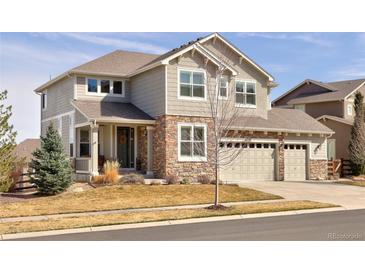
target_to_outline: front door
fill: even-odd
[[[129,127],[117,127],[117,155],[119,163],[122,168],[134,168],[134,129]]]

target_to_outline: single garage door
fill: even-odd
[[[284,167],[285,180],[290,181],[298,181],[306,179],[306,169],[307,149],[307,145],[284,144],[284,159],[285,169]]]
[[[224,147],[223,159],[226,155],[227,159],[233,155],[238,155],[229,165],[221,167],[221,179],[224,181],[234,181],[257,180],[275,180],[275,151],[276,145],[267,143],[226,143],[220,145]]]

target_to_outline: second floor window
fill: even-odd
[[[227,77],[221,77],[219,84],[219,97],[223,98],[227,98],[228,94],[228,81]]]
[[[45,91],[43,94],[42,92],[41,98],[41,102],[42,110],[45,110],[47,107],[47,94]]]
[[[237,82],[236,80],[236,104],[239,106],[247,106],[252,107],[256,106],[256,86],[255,82],[243,81],[238,80]]]
[[[88,92],[97,93],[97,80],[95,79],[88,79],[87,84],[87,90]]]
[[[101,93],[109,93],[110,91],[110,81],[108,80],[100,80],[100,85]]]
[[[179,75],[180,79],[180,97],[200,98],[203,99],[205,98],[205,74],[202,72],[189,71],[181,70]]]

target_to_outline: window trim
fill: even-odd
[[[84,129],[80,128],[79,133],[78,151],[79,157],[82,158],[90,158],[91,156],[91,133],[90,129]],[[85,156],[82,156],[81,153],[81,144],[88,144],[89,148],[89,155]],[[88,133],[89,138],[88,142],[82,142],[81,139],[81,131],[87,131]]]
[[[207,99],[207,97],[206,72],[204,69],[192,68],[194,69],[190,68],[178,67],[177,70],[178,85],[177,90],[177,96],[179,100],[198,101],[206,101]],[[185,71],[193,73],[195,72],[198,73],[203,73],[204,77],[204,85],[199,85],[204,87],[204,97],[185,96],[181,96],[180,93],[180,85],[181,87],[180,78],[180,73],[181,71]]]
[[[235,106],[238,107],[243,108],[247,108],[256,109],[257,107],[257,81],[252,79],[235,79],[234,93]],[[236,98],[237,91],[236,90],[236,86],[237,82],[244,82],[244,87],[245,89],[243,93],[246,97],[247,94],[254,94],[255,96],[255,105],[251,104],[247,104],[237,103]],[[251,83],[254,84],[255,88],[255,93],[247,93],[246,91],[246,87],[247,83]],[[239,94],[241,94],[240,92]]]
[[[85,77],[85,94],[92,96],[96,96],[103,97],[107,96],[112,97],[125,97],[125,90],[126,80],[113,78],[105,77],[100,78],[96,77]],[[97,81],[97,92],[89,92],[88,89],[88,81],[89,79],[93,79]],[[101,82],[102,80],[106,80],[109,81],[109,93],[102,93],[101,90]],[[122,82],[122,94],[114,93],[114,82],[116,82],[118,81]]]
[[[178,157],[178,161],[181,162],[207,162],[207,124],[203,123],[178,123],[178,128],[177,126],[178,135],[177,133],[178,139],[177,138],[178,147],[177,145],[178,153],[177,151]],[[181,128],[184,127],[191,127],[192,131],[191,138],[193,138],[194,132],[194,127],[203,127],[204,129],[204,150],[205,156],[193,156],[195,155],[189,156],[182,156],[181,153]],[[190,141],[193,142],[193,140]]]
[[[45,111],[47,108],[48,103],[48,99],[47,90],[46,90],[42,93],[41,98],[41,107],[42,111]],[[44,103],[44,108],[43,106]],[[44,94],[44,98],[43,96]]]
[[[225,75],[224,75],[220,77],[221,79],[219,80],[218,89],[218,99],[224,100],[228,100],[229,84],[229,77]],[[220,90],[221,88],[221,82],[220,82],[222,78],[223,78],[227,80],[226,85],[226,96],[221,96]]]

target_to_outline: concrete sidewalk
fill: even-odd
[[[115,214],[119,214],[135,212],[158,211],[178,209],[191,209],[204,208],[212,204],[200,204],[198,205],[193,205],[171,206],[164,207],[146,208],[127,209],[113,210],[97,211],[74,213],[66,213],[46,215],[42,215],[22,217],[16,217],[0,218],[0,223],[6,223],[24,221],[39,221],[57,219],[70,217],[93,216]],[[246,204],[265,203],[271,203],[289,201],[293,201],[289,199],[276,199],[274,200],[248,201],[243,202],[239,202],[221,203],[224,205],[229,206]]]
[[[0,240],[13,240],[18,239],[39,237],[57,235],[94,232],[130,229],[138,228],[142,228],[177,225],[198,223],[215,222],[233,220],[257,218],[262,218],[280,216],[284,216],[297,215],[329,212],[340,211],[346,211],[346,209],[339,207],[333,207],[335,208],[311,209],[299,210],[264,213],[245,214],[239,215],[234,215],[211,217],[198,218],[175,220],[150,222],[138,223],[115,225],[100,226],[79,228],[71,229],[55,230],[34,232],[30,232],[11,234],[4,234],[0,235]]]

